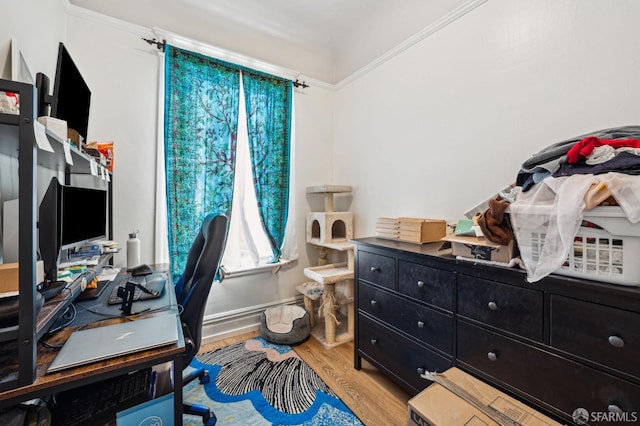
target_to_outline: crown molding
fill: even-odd
[[[231,51],[199,41],[159,28],[153,28],[153,33],[162,40],[166,40],[170,44],[180,48],[193,51],[218,59],[267,73],[287,79],[294,80],[300,76],[299,72],[288,68],[276,65]]]
[[[415,34],[369,63],[348,76],[336,84],[334,90],[338,90],[346,86],[377,68],[408,49],[467,14],[489,0],[470,0]]]
[[[336,84],[302,76],[296,71],[275,65],[233,52],[157,28],[151,29],[70,4],[68,0],[59,0],[69,15],[108,25],[119,30],[140,36],[150,37],[157,36],[168,39],[180,47],[198,51],[222,59],[291,79],[299,78],[311,86],[330,91],[335,91],[343,88],[384,64],[428,37],[464,16],[489,0],[469,0],[452,11],[356,71]]]
[[[331,83],[326,82],[302,75],[299,75],[299,80],[303,81],[307,84],[309,84],[309,86],[319,88],[324,90],[335,91],[336,89],[336,85]]]

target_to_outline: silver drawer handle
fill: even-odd
[[[607,408],[608,408],[608,412],[619,414],[623,414],[624,412],[620,407],[614,404],[610,404]]]
[[[372,300],[371,299],[370,304],[372,307],[377,305],[377,301],[376,300]]]
[[[609,336],[608,341],[611,345],[618,348],[622,348],[624,345],[624,340],[618,336],[612,335],[613,336]]]
[[[425,373],[425,369],[422,367],[418,367],[417,369],[417,373],[421,375]]]
[[[377,339],[371,339],[370,341],[372,345],[376,345],[378,341]]]
[[[488,304],[489,309],[493,311],[496,311],[498,309],[498,305],[495,302],[491,301]]]
[[[420,280],[417,281],[417,285],[419,288],[423,288],[425,284],[424,281]]]
[[[370,269],[371,272],[375,272],[379,271],[379,268],[375,267],[376,266],[371,266]]]
[[[489,352],[487,355],[488,359],[491,361],[495,362],[497,359],[498,358],[496,353],[494,352]]]
[[[424,328],[425,323],[422,321],[418,321],[417,324],[418,328]]]

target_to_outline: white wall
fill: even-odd
[[[0,27],[0,78],[10,78],[9,58],[10,54],[10,43],[12,38],[16,39],[30,70],[34,77],[37,72],[42,72],[46,74],[53,80],[55,73],[58,43],[66,40],[66,9],[69,3],[65,0],[22,0],[18,1],[0,0],[0,9],[2,17],[2,23]]]
[[[379,2],[367,10],[351,24],[351,29],[336,50],[335,69],[336,79],[331,81],[341,81],[357,71],[366,63],[384,54],[395,47],[395,44],[411,37],[420,31],[426,26],[438,21],[461,5],[466,3],[470,0],[404,0],[392,2],[386,2],[387,7],[380,7],[384,2]],[[394,12],[389,11],[392,7]]]
[[[153,264],[155,203],[155,174],[157,123],[158,52],[140,39],[150,35],[149,30],[128,24],[93,13],[85,13],[80,9],[72,6],[70,10],[67,41],[66,46],[92,92],[91,106],[87,141],[114,141],[113,205],[114,219],[114,238],[123,250],[115,256],[115,264],[123,267],[126,263],[126,241],[132,229],[139,229],[141,242],[141,261]]]
[[[640,28],[637,24],[640,3],[631,1],[491,0],[365,75],[337,91],[335,102],[335,134],[334,181],[354,185],[355,234],[359,237],[375,235],[375,218],[382,216],[409,216],[439,218],[455,221],[467,210],[513,181],[523,161],[542,148],[560,140],[603,128],[638,123],[640,84],[638,76]]]
[[[66,39],[66,0],[45,1],[41,0],[22,0],[18,2],[7,0],[0,0],[0,10],[2,17],[2,22],[0,26],[0,78],[11,79],[11,39],[15,39],[33,79],[38,71],[48,75],[53,83],[59,42]],[[5,156],[0,156],[0,220],[2,220],[2,208],[4,201],[18,198],[18,168],[16,159],[11,159]],[[50,172],[38,175],[38,186],[44,190],[51,176]],[[0,260],[2,251],[0,247]]]

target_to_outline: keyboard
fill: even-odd
[[[149,275],[134,277],[128,275],[124,276],[118,276],[115,281],[117,281],[117,285],[114,286],[108,300],[108,305],[121,304],[123,299],[118,294],[118,288],[125,287],[127,280],[138,284],[155,294],[150,294],[143,291],[136,287],[134,294],[133,301],[152,299],[161,297],[167,279],[167,275],[163,273],[155,273]]]
[[[150,367],[132,373],[105,380],[105,381],[76,388],[57,394],[54,399],[51,407],[52,425],[76,426],[102,424],[115,419],[116,413],[144,402],[150,399],[152,371]]]

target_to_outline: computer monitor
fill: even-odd
[[[53,95],[51,99],[51,116],[63,120],[67,121],[67,128],[76,130],[86,141],[90,107],[91,92],[80,72],[63,43],[60,43],[57,61],[56,73],[53,91]]]
[[[91,241],[106,238],[107,232],[107,192],[103,190],[61,185],[56,177],[53,177],[39,207],[39,243],[40,253],[44,263],[46,279],[54,282],[57,278],[57,268],[64,251],[81,247]]]
[[[69,186],[62,186],[62,211],[61,250],[77,248],[93,240],[106,238],[107,193],[103,190],[91,189]]]

